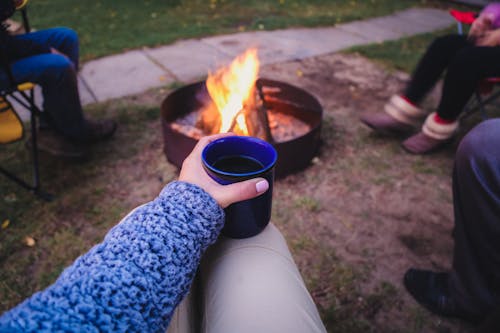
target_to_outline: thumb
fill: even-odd
[[[219,191],[217,200],[222,207],[225,208],[231,204],[237,202],[249,199],[251,199],[260,195],[267,191],[269,187],[269,184],[267,180],[263,178],[254,178],[246,181],[235,183],[223,186],[223,190]]]

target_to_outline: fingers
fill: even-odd
[[[234,133],[223,133],[201,138],[189,156],[184,160],[179,176],[179,180],[194,184],[202,188],[214,198],[218,202],[220,206],[224,208],[233,203],[253,198],[267,191],[269,187],[269,183],[264,178],[256,178],[228,185],[223,185],[219,184],[209,177],[203,168],[201,158],[202,151],[212,141],[228,136],[234,135]]]
[[[227,133],[221,133],[209,136],[203,137],[200,139],[194,148],[191,154],[192,155],[196,155],[201,156],[201,153],[204,148],[211,142],[223,137],[234,135],[236,134],[229,132]]]
[[[267,191],[269,187],[269,183],[265,179],[261,178],[257,178],[223,186],[221,186],[215,197],[216,201],[224,208],[228,206],[233,203],[245,200],[251,199],[260,195]]]

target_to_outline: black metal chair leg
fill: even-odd
[[[33,190],[35,194],[42,199],[46,201],[52,201],[54,198],[54,196],[41,190],[39,171],[39,164],[37,144],[37,121],[35,113],[31,111],[31,131],[32,137],[31,135],[32,140],[31,149],[33,172],[32,170],[33,178]],[[31,102],[34,103],[34,101]]]

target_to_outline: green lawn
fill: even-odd
[[[444,30],[419,35],[394,41],[389,41],[381,43],[354,47],[346,51],[358,53],[366,57],[383,64],[385,66],[390,70],[401,70],[410,73],[413,69],[429,45],[436,37],[455,32],[457,27],[453,26]]]
[[[30,2],[29,15],[33,27],[40,29],[55,26],[66,26],[74,28],[80,34],[82,58],[86,60],[119,52],[129,49],[166,44],[179,39],[242,31],[279,29],[294,26],[310,26],[332,25],[343,22],[384,15],[413,6],[430,5],[432,1],[418,0],[395,1],[391,0],[252,0],[247,1],[213,0],[206,1],[196,0],[148,0],[144,1],[130,0],[38,0]],[[442,2],[433,1],[432,5],[442,5]]]

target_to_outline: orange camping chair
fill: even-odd
[[[487,119],[488,118],[486,110],[486,106],[496,100],[500,95],[500,90],[494,91],[496,85],[500,84],[500,77],[490,77],[482,80],[479,84],[474,93],[474,95],[465,107],[463,111],[462,119],[466,118],[479,110],[483,119]],[[477,17],[478,14],[474,12],[464,12],[452,9],[448,12],[453,16],[457,23],[457,30],[459,34],[464,34],[463,25],[471,25]]]
[[[11,102],[15,101],[30,111],[31,152],[32,166],[32,182],[27,182],[12,172],[0,166],[0,172],[10,179],[27,189],[32,191],[39,197],[47,201],[52,200],[53,196],[41,190],[39,171],[38,151],[37,142],[37,118],[41,111],[36,105],[34,95],[34,84],[29,82],[16,83],[5,55],[0,54],[0,70],[4,70],[10,83],[9,87],[0,91],[0,144],[6,144],[21,140],[24,136],[24,126],[20,118],[14,108]],[[20,0],[16,2],[16,9],[21,12],[24,29],[27,34],[30,30],[26,7],[28,0]]]

